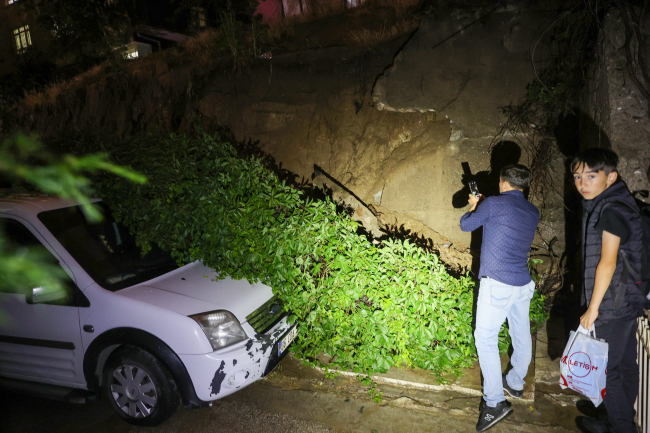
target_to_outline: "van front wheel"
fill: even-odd
[[[148,352],[136,347],[128,346],[113,353],[106,364],[103,375],[104,381],[103,389],[111,407],[122,419],[134,425],[141,426],[155,426],[165,421],[174,414],[180,403],[180,398],[175,381],[164,365],[156,358]]]

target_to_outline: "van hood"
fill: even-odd
[[[229,277],[216,281],[217,273],[197,261],[146,282],[120,290],[114,293],[164,308],[187,316],[217,310],[227,310],[234,314],[241,323],[245,322],[247,316],[261,306],[273,296],[272,290],[269,286],[259,283],[252,284],[247,280],[234,280]]]

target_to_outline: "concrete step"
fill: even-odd
[[[539,326],[533,334],[533,358],[525,380],[524,399],[509,399],[513,404],[534,405],[537,399],[542,398],[550,403],[575,407],[576,402],[585,399],[580,394],[568,389],[563,390],[559,385],[559,363],[566,341],[562,317],[555,316]],[[456,379],[452,374],[443,375],[443,383],[429,371],[416,368],[391,368],[385,373],[374,373],[371,378],[378,384],[413,390],[439,392],[452,392],[471,397],[482,397],[482,382],[479,365],[476,361],[471,367],[462,370],[462,375]],[[321,372],[330,371],[335,372],[345,377],[356,378],[359,374],[333,367],[328,369],[320,369]],[[504,372],[508,369],[509,357],[506,353],[500,357]],[[327,365],[329,359],[326,355],[322,355],[320,361]]]
[[[418,381],[404,385],[403,379],[385,378],[400,381],[395,383],[387,381],[378,384],[377,388],[381,393],[381,402],[372,402],[371,386],[365,385],[353,373],[337,374],[333,376],[327,375],[323,372],[305,365],[298,359],[289,354],[283,361],[279,367],[265,382],[288,391],[293,390],[307,391],[315,397],[327,393],[335,394],[345,397],[345,402],[354,401],[369,410],[377,403],[379,407],[400,409],[412,413],[417,413],[429,420],[432,425],[452,425],[456,422],[470,428],[419,430],[417,431],[474,431],[473,427],[479,413],[479,406],[482,395],[458,383],[441,386],[437,382],[429,383],[433,377],[429,373],[424,380],[420,375]],[[495,427],[494,431],[513,432],[551,431],[555,432],[580,431],[575,422],[575,418],[580,415],[574,406],[561,406],[541,397],[537,390],[535,402],[522,404],[522,400],[508,399],[513,403],[514,413],[503,424]],[[534,384],[534,376],[529,378]],[[405,374],[405,378],[414,379]]]
[[[458,378],[451,374],[443,375],[442,380],[435,376],[430,371],[417,368],[403,367],[392,367],[385,373],[376,373],[371,376],[372,380],[379,384],[415,390],[440,392],[445,391],[454,392],[473,397],[483,397],[482,380],[478,360],[472,366],[461,370],[461,374]],[[515,404],[531,405],[534,401],[536,384],[535,377],[536,345],[537,339],[533,333],[533,357],[525,379],[524,394],[522,399],[508,399]],[[356,377],[360,375],[351,371],[346,371],[333,367],[328,369],[321,369],[322,372],[331,371],[349,377]],[[503,371],[507,371],[510,357],[506,354],[501,354],[501,363]],[[330,358],[324,353],[319,360],[327,366]]]

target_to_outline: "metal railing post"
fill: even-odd
[[[650,325],[647,316],[638,318],[637,335],[637,359],[639,370],[639,393],[635,405],[637,417],[637,425],[641,428],[641,432],[646,433],[650,433],[650,426],[648,420],[650,409],[649,399],[650,395],[650,383],[649,379],[650,365]]]

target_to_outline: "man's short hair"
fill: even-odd
[[[610,149],[602,148],[590,148],[579,153],[572,162],[570,167],[573,174],[580,164],[588,165],[589,169],[595,172],[604,171],[606,175],[617,171],[619,159],[618,155]]]
[[[512,187],[520,190],[524,190],[530,186],[531,178],[531,173],[529,169],[525,166],[520,164],[511,164],[506,166],[501,169],[500,176],[503,181],[507,181],[510,185]]]

